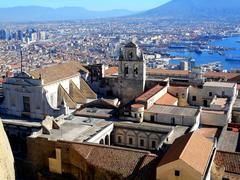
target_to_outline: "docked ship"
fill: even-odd
[[[228,58],[227,56],[225,60],[228,61],[240,61],[240,56],[228,56]]]

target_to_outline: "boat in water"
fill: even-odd
[[[228,58],[227,56],[225,60],[228,61],[240,61],[240,56],[228,56]]]

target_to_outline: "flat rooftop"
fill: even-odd
[[[41,120],[37,120],[25,118],[15,117],[16,116],[1,115],[0,117],[3,123],[3,124],[15,126],[19,126],[31,128],[41,128],[41,122],[42,122]]]
[[[114,110],[112,109],[96,108],[90,108],[86,107],[86,108],[79,110],[76,111],[75,114],[77,116],[91,117],[102,118],[109,118],[111,117]]]
[[[221,106],[223,109],[226,105],[228,100],[227,98],[217,98],[213,99],[213,100],[211,104],[214,105]]]
[[[154,132],[162,134],[167,134],[171,132],[174,128],[174,126],[163,125],[151,123],[145,122],[139,123],[135,123],[124,121],[114,122],[114,128],[121,128],[134,130],[141,131],[150,132]]]
[[[113,124],[109,121],[106,121],[103,119],[90,118],[84,117],[80,117],[71,115],[66,118],[65,119],[65,123],[63,123],[60,127],[60,129],[54,129],[50,130],[50,135],[46,134],[42,134],[37,137],[40,137],[47,138],[50,140],[60,140],[71,141],[82,142],[87,141],[93,137],[98,133],[107,127]]]
[[[152,107],[147,110],[144,111],[150,113],[165,114],[181,116],[188,116],[192,117],[197,115],[199,113],[199,109],[198,108],[188,107],[169,106],[165,105],[153,105]]]
[[[218,87],[233,88],[235,85],[235,83],[220,82],[206,82],[206,84],[205,82],[203,86],[206,87]]]
[[[223,130],[221,135],[219,139],[218,146],[218,150],[222,151],[233,152],[240,152],[240,148],[238,144],[240,144],[240,133],[238,132],[231,131],[227,130],[226,126]]]

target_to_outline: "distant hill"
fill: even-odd
[[[236,19],[240,20],[240,0],[171,0],[171,1],[163,5],[158,7],[139,14],[136,16],[141,17],[159,17],[170,18],[191,19]]]
[[[54,21],[71,20],[92,19],[101,18],[118,17],[125,16],[133,14],[131,11],[118,9],[109,11],[92,11],[85,9],[81,7],[67,7],[57,8],[57,9],[45,7],[35,6],[28,6],[24,7],[20,7],[4,8],[0,8],[0,21],[3,22],[16,22],[37,21]]]

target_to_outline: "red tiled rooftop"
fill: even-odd
[[[227,152],[221,151],[217,151],[215,156],[214,163],[218,166],[223,166],[225,167],[225,171],[227,172],[236,174],[240,174],[240,153]]]
[[[136,97],[136,101],[146,101],[152,97],[157,93],[163,89],[165,87],[158,85],[155,86],[151,89],[147,91],[141,95],[137,98]]]
[[[181,160],[197,171],[202,175],[203,175],[208,165],[209,158],[211,157],[213,146],[213,142],[212,142],[197,132],[193,132],[182,136],[176,139],[167,152],[164,156],[158,166],[162,166],[166,164],[171,163],[180,159]]]
[[[134,104],[130,106],[133,108],[141,108],[145,106],[142,104]]]
[[[170,75],[175,76],[179,76],[177,75],[182,76],[188,76],[189,72],[190,71],[182,70],[167,70],[158,68],[152,69],[148,68],[147,71],[148,74],[153,75],[163,75],[172,76]]]
[[[118,67],[111,67],[105,70],[105,76],[111,76],[118,73]]]
[[[176,105],[174,104],[178,101],[178,97],[177,99],[176,97],[171,95],[172,94],[167,93],[164,95],[159,99],[155,102],[155,104],[160,105]]]
[[[230,79],[234,78],[238,76],[240,76],[240,74],[238,73],[231,73],[217,72],[208,72],[204,74],[204,77],[209,78],[219,78]]]
[[[117,174],[121,175],[124,179],[128,177],[133,175],[142,176],[146,178],[146,172],[141,172],[142,168],[146,168],[146,167],[150,168],[153,177],[158,163],[158,158],[156,155],[150,154],[150,152],[135,150],[115,147],[90,144],[73,144],[72,147],[75,152],[78,153],[81,158],[75,158],[74,161],[76,162],[83,159],[88,163],[95,167],[101,168],[103,170]],[[134,174],[135,171],[138,174]]]

